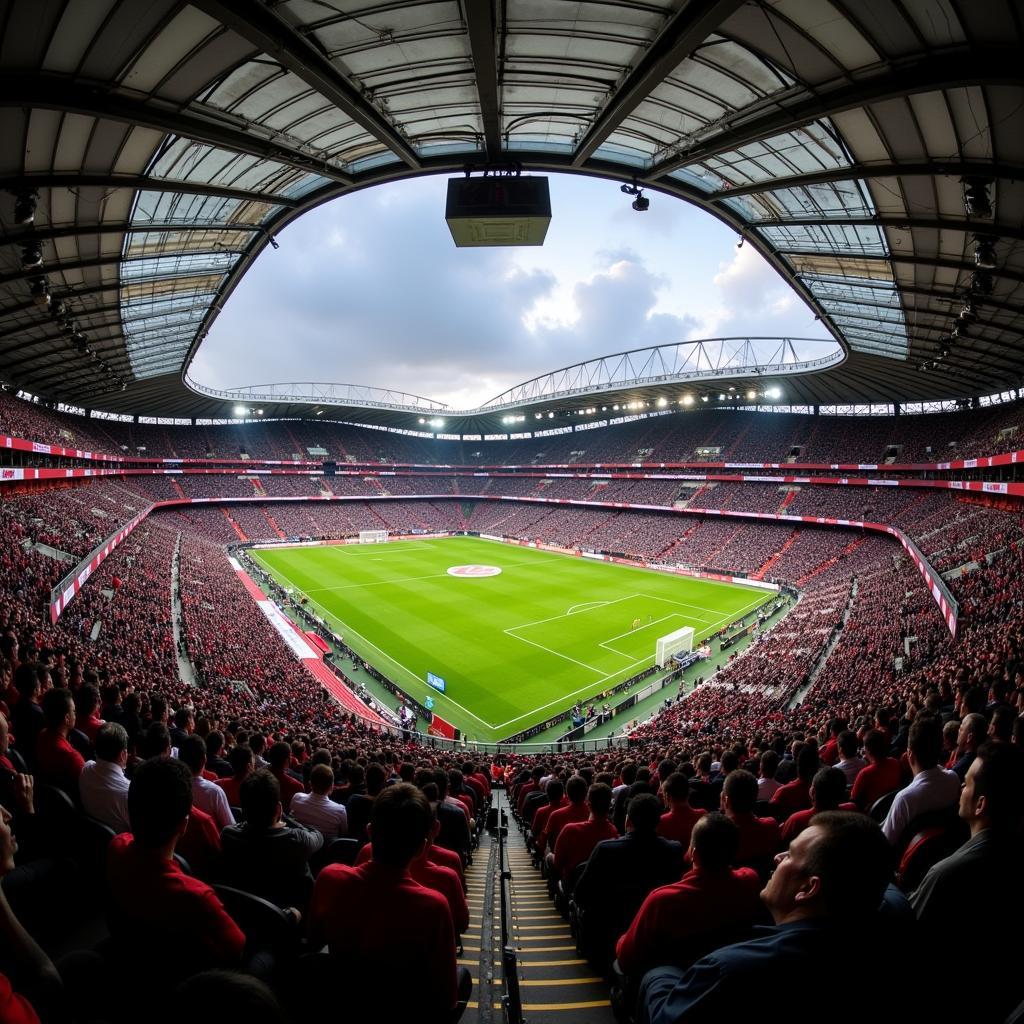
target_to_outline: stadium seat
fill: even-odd
[[[362,846],[356,838],[338,838],[323,846],[310,860],[310,869],[315,876],[325,867],[333,864],[354,865]]]
[[[899,790],[897,789],[885,794],[873,803],[868,812],[870,817],[875,821],[880,823],[885,820]]]

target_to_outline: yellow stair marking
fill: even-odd
[[[604,982],[604,979],[599,977],[586,977],[584,978],[520,980],[520,985],[537,987],[546,986],[566,986],[588,984],[599,984]]]
[[[517,954],[517,962],[519,965],[529,969],[547,967],[576,966],[583,965],[587,962],[583,959],[543,960],[526,960]]]

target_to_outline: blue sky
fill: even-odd
[[[303,216],[278,236],[280,249],[266,249],[231,296],[193,363],[194,376],[215,388],[290,381],[353,383],[394,388],[437,399],[457,408],[473,407],[525,379],[595,356],[653,344],[731,335],[828,337],[805,305],[749,245],[737,248],[738,236],[698,208],[653,192],[648,213],[635,213],[615,182],[575,176],[550,175],[552,220],[544,247],[456,249],[444,221],[445,175],[380,186],[333,202]]]

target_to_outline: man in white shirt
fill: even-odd
[[[760,774],[758,780],[757,800],[762,801],[769,801],[782,784],[775,778],[780,759],[777,752],[773,750],[767,750],[760,755]]]
[[[858,774],[867,765],[867,761],[858,755],[859,743],[856,734],[850,730],[843,730],[837,738],[837,745],[840,759],[835,766],[845,775],[848,790],[852,787]]]
[[[312,769],[310,776],[311,793],[295,793],[292,798],[289,815],[299,823],[318,830],[327,842],[347,836],[348,829],[347,812],[345,806],[331,800],[329,795],[334,787],[334,775],[330,766],[323,764],[316,764]]]
[[[937,766],[942,752],[942,726],[939,719],[919,714],[912,723],[908,739],[908,758],[914,777],[910,784],[897,794],[881,829],[885,836],[894,847],[900,844],[910,823],[925,813],[956,809],[959,800],[961,784],[960,778],[953,772]]]
[[[119,723],[107,722],[97,732],[95,744],[96,759],[88,761],[84,766],[79,781],[79,790],[82,807],[87,814],[109,826],[117,833],[131,831],[128,813],[128,800],[129,781],[125,775],[128,753],[128,733]]]
[[[202,737],[191,735],[184,739],[179,749],[179,757],[191,770],[193,778],[193,805],[212,816],[218,829],[222,830],[235,822],[225,791],[214,782],[204,777],[203,773],[206,766],[206,748]]]

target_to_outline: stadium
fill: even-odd
[[[1015,935],[1022,918],[1024,540],[1024,300],[1023,3],[709,0],[618,4],[476,0],[356,5],[342,0],[8,0],[0,6],[0,244],[0,1022],[220,1021],[239,1010],[255,1024],[313,1019],[654,1024],[716,1020],[952,1016],[997,1024],[1024,1020]],[[412,394],[394,354],[391,379],[265,384],[257,338],[238,351],[232,382],[204,375],[223,324],[256,301],[261,262],[338,201],[371,211],[374,195],[432,180],[446,183],[445,242],[473,254],[540,246],[564,199],[599,182],[642,224],[695,214],[767,265],[817,336],[775,335],[767,308],[741,310],[754,332],[711,338],[681,331],[550,365],[484,401]],[[482,324],[473,355],[506,383],[513,337]],[[390,307],[408,313],[424,291],[375,266]],[[418,357],[434,382],[452,372],[423,315]],[[389,351],[373,323],[327,366],[362,366],[359,349]],[[525,279],[489,280],[464,278],[469,309]],[[301,326],[272,347],[298,361]],[[281,312],[307,324],[301,298]]]

